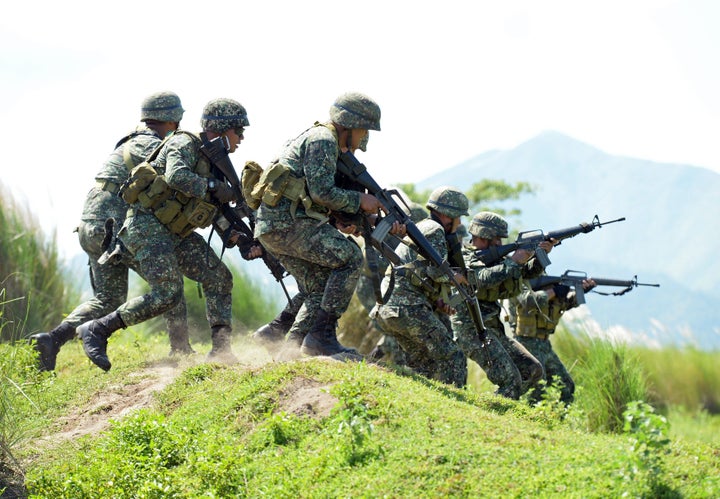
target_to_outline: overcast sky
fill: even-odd
[[[267,164],[283,143],[317,120],[324,120],[334,97],[348,90],[364,91],[382,107],[382,132],[372,132],[368,152],[358,154],[381,185],[418,181],[490,149],[510,149],[546,130],[557,130],[612,154],[701,166],[720,172],[720,29],[720,2],[712,0],[584,1],[338,1],[98,2],[71,1],[5,2],[0,20],[0,139],[2,146],[1,181],[22,200],[29,199],[44,227],[56,229],[61,248],[69,256],[81,250],[73,233],[94,175],[119,139],[137,124],[141,100],[150,93],[169,89],[179,94],[186,110],[182,128],[198,131],[202,106],[215,97],[232,97],[246,105],[251,125],[233,159],[237,168],[250,158]]]

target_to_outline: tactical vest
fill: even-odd
[[[515,334],[519,336],[533,337],[543,339],[547,339],[549,335],[553,333],[563,313],[562,308],[551,302],[546,306],[538,307],[535,303],[528,307],[519,306],[516,308],[517,322]]]
[[[494,286],[491,288],[478,288],[476,295],[479,301],[494,302],[499,300],[516,296],[522,291],[522,279],[509,278],[499,284]]]
[[[164,175],[159,175],[150,163],[156,159],[162,147],[158,147],[147,160],[133,169],[127,188],[121,190],[122,197],[129,203],[137,203],[144,208],[153,212],[160,222],[168,228],[171,232],[184,238],[193,232],[197,228],[203,228],[209,226],[217,213],[217,207],[208,201],[210,197],[206,195],[207,200],[189,196],[169,186],[166,181]],[[205,178],[212,178],[210,162],[204,155],[198,152],[198,160],[193,169],[194,173]],[[190,132],[179,130],[175,133],[184,133],[190,136],[199,151],[201,140],[198,136]]]
[[[322,213],[312,209],[313,202],[308,192],[305,177],[296,177],[291,169],[278,161],[274,161],[271,165],[262,172],[256,181],[254,177],[258,173],[255,166],[251,166],[248,181],[243,180],[243,190],[249,193],[246,198],[250,207],[256,210],[262,202],[271,207],[275,207],[283,198],[289,199],[291,203],[290,213],[295,219],[297,208],[301,203],[307,216],[319,220],[328,221],[327,213]],[[337,133],[332,125],[316,122],[313,126],[323,126],[330,129],[337,140]]]

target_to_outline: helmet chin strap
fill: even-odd
[[[353,153],[352,146],[352,130],[354,129],[345,129],[349,132],[348,133],[346,141],[346,146],[349,152]]]

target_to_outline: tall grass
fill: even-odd
[[[15,340],[55,325],[61,321],[63,314],[69,312],[71,305],[79,298],[79,292],[72,279],[67,279],[62,262],[58,255],[55,237],[46,238],[35,218],[26,207],[20,206],[1,184],[0,187],[0,288],[5,291],[3,321],[4,326],[0,332],[0,341]]]

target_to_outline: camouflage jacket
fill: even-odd
[[[119,228],[123,223],[128,206],[117,194],[117,189],[129,176],[129,169],[124,160],[124,152],[127,147],[133,167],[146,159],[162,141],[157,133],[143,125],[139,125],[136,129],[120,141],[95,177],[96,182],[112,187],[108,190],[104,190],[97,185],[92,188],[86,198],[81,219],[86,222],[103,222],[109,218],[114,218]]]
[[[441,285],[449,284],[449,278],[445,273],[419,256],[415,250],[410,247],[414,244],[406,237],[403,242],[408,244],[400,244],[396,252],[405,265],[412,268],[412,272],[403,272],[401,267],[396,270],[395,285],[386,306],[401,306],[425,304],[432,307],[435,299],[439,298],[418,283],[418,277],[423,279],[437,291]],[[432,219],[426,219],[418,222],[417,227],[443,260],[447,259],[448,251],[444,228]],[[382,284],[383,294],[388,289],[390,276],[386,275]]]
[[[353,213],[358,212],[360,205],[360,192],[340,188],[335,185],[336,165],[339,154],[338,137],[332,126],[317,125],[308,129],[285,145],[278,158],[279,162],[289,168],[295,177],[305,179],[306,190],[314,202],[311,209],[321,213],[331,210]],[[290,212],[291,201],[283,197],[276,206],[271,207],[264,203],[258,208],[255,237],[276,230],[286,229],[294,225],[294,220]],[[296,217],[307,217],[302,205],[297,208]]]
[[[501,305],[499,300],[512,298],[520,293],[523,280],[539,276],[543,273],[544,269],[535,258],[531,258],[526,264],[520,265],[513,261],[510,257],[506,257],[498,264],[488,267],[476,257],[474,249],[465,247],[462,253],[469,271],[475,272],[478,287],[477,296],[483,317],[487,327],[502,327],[500,320]]]

